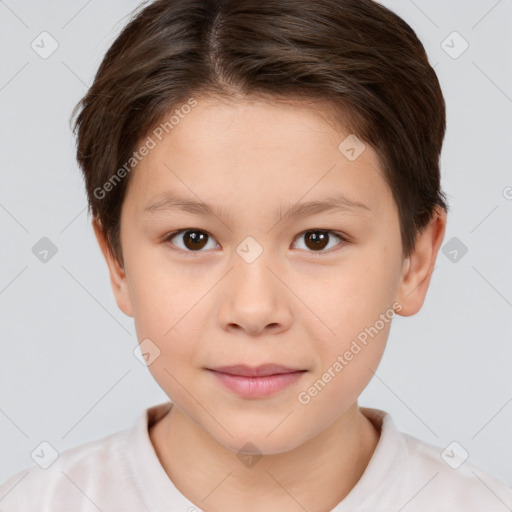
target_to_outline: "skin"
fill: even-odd
[[[349,493],[364,472],[379,440],[379,432],[360,411],[357,400],[377,369],[388,338],[391,321],[307,404],[299,403],[298,394],[313,385],[349,347],[357,335],[398,302],[397,314],[408,316],[417,313],[423,304],[446,226],[446,212],[440,209],[428,227],[419,234],[414,254],[403,259],[397,208],[371,146],[351,162],[337,148],[347,135],[327,122],[322,107],[301,102],[277,103],[245,98],[229,103],[205,96],[149,153],[134,170],[121,211],[121,243],[124,267],[110,254],[100,223],[93,220],[96,237],[108,264],[112,288],[121,311],[133,317],[139,342],[149,338],[161,352],[148,368],[174,404],[171,412],[150,429],[150,438],[165,471],[179,490],[200,509],[213,512],[225,510],[327,511],[334,507]],[[206,368],[235,364],[256,365],[269,362],[307,370],[292,386],[266,398],[245,400],[224,387]],[[322,199],[337,192],[366,204],[370,211],[329,211],[305,217],[279,218],[295,203]],[[166,189],[187,198],[223,207],[222,215],[202,215],[175,210],[144,213],[144,208]],[[348,243],[331,234],[327,248],[314,249],[303,232],[317,229],[344,234]],[[237,253],[238,245],[251,235],[264,251],[250,264]],[[209,235],[206,246],[195,251],[182,233],[165,240],[172,232],[194,228]],[[250,441],[263,456],[251,467],[244,465],[236,453]]]

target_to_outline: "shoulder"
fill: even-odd
[[[347,505],[361,511],[372,511],[378,509],[383,511],[404,509],[411,512],[429,512],[433,510],[437,512],[512,512],[512,488],[489,473],[471,462],[468,451],[459,443],[454,441],[443,447],[428,443],[398,430],[390,414],[379,409],[369,408],[361,408],[362,412],[371,420],[380,432],[380,439],[358,489],[349,497]]]
[[[41,465],[36,464],[16,473],[0,486],[0,507],[3,512],[14,512],[33,509],[36,504],[38,510],[50,510],[54,511],[67,510],[88,510],[88,508],[76,508],[77,503],[89,501],[89,507],[93,501],[94,496],[98,494],[98,489],[104,488],[106,478],[110,487],[120,483],[125,479],[124,470],[124,458],[127,430],[123,430],[69,449],[57,454],[47,445],[42,445],[34,455],[41,458]],[[56,455],[56,460],[51,461]]]
[[[462,445],[454,441],[444,448],[420,440],[406,433],[401,433],[405,443],[406,461],[404,479],[407,483],[408,491],[418,507],[424,504],[426,511],[434,502],[440,511],[459,511],[470,512],[491,511],[502,512],[512,510],[512,489],[485,470],[470,462],[468,453]]]

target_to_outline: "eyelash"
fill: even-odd
[[[177,252],[189,254],[195,257],[206,251],[202,250],[196,251],[184,250],[175,246],[171,241],[174,237],[180,234],[185,233],[188,231],[195,231],[204,233],[213,240],[215,240],[207,231],[197,228],[188,228],[184,229],[178,230],[169,234],[164,238],[164,242],[169,242],[170,249]],[[309,232],[317,232],[326,233],[330,235],[334,235],[342,241],[338,246],[344,246],[349,243],[349,239],[341,233],[331,230],[316,228],[318,229],[309,229],[302,232],[294,239],[294,241],[299,239],[302,236]],[[337,251],[339,248],[333,250],[332,248],[327,251],[305,251],[317,257]]]

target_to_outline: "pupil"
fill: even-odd
[[[188,249],[200,249],[206,245],[207,235],[204,233],[197,231],[187,231],[184,235],[184,242]]]
[[[306,243],[309,249],[322,249],[327,246],[328,238],[328,233],[324,232],[315,231],[311,231],[306,233]],[[307,244],[311,244],[311,246]]]
[[[327,232],[314,231],[306,232],[306,245],[311,249],[322,249],[327,246],[329,236]],[[201,249],[206,245],[207,237],[205,233],[198,231],[187,231],[184,235],[185,246],[186,245],[188,249]]]

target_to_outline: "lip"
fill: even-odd
[[[308,370],[299,370],[278,365],[272,364],[269,364],[256,367],[250,367],[243,365],[239,365],[210,369],[206,369],[228,389],[243,398],[264,398],[275,394],[287,388],[296,382]]]
[[[273,375],[284,374],[300,371],[305,371],[299,368],[291,368],[271,363],[263,364],[256,367],[252,367],[245,365],[238,365],[226,366],[210,369],[213,371],[235,376],[254,377],[260,377]]]

